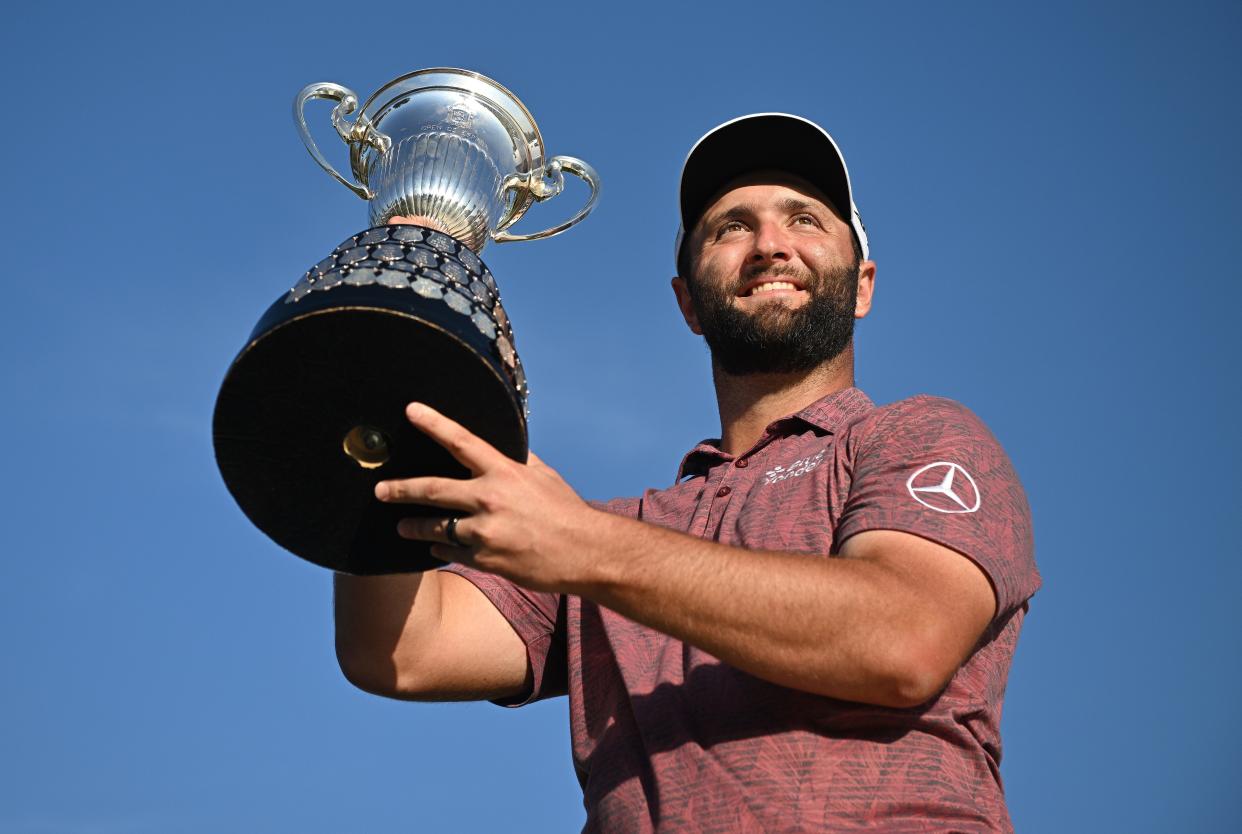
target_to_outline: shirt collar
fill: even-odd
[[[832,433],[875,407],[867,395],[858,388],[851,387],[830,394],[816,401],[790,417],[782,420],[800,420],[813,425],[828,433]],[[778,420],[769,426],[769,430],[782,421]]]
[[[851,387],[828,394],[794,414],[774,420],[767,428],[767,435],[788,435],[794,433],[799,423],[808,424],[826,433],[833,433],[859,416],[874,408],[873,402],[859,388]],[[678,470],[676,482],[680,482],[685,477],[704,474],[718,463],[733,460],[731,456],[719,449],[720,439],[712,438],[701,441],[684,457]]]

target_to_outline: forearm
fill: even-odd
[[[890,706],[914,706],[933,696],[971,652],[994,615],[997,600],[986,573],[963,555],[915,534],[873,529],[849,537],[837,557],[748,550],[720,545],[592,509],[554,471],[532,454],[526,464],[511,460],[455,422],[424,406],[413,404],[406,411],[411,423],[437,441],[473,474],[469,479],[426,477],[380,482],[375,491],[381,501],[435,506],[467,517],[449,524],[438,518],[406,518],[398,528],[403,537],[434,542],[433,555],[498,575],[531,590],[577,595],[702,649],[739,668],[772,682],[824,695]],[[458,607],[444,602],[446,616]]]
[[[920,608],[898,569],[873,561],[736,548],[705,541],[643,523],[602,514],[593,525],[590,567],[572,591],[638,622],[682,640],[752,674],[778,684],[833,697],[892,706],[920,704],[942,682],[927,679],[925,651],[912,636],[926,631],[919,619]]]

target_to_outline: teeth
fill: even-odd
[[[796,290],[797,288],[795,284],[788,282],[780,281],[764,282],[751,289],[747,295],[752,296],[760,293],[781,290]]]

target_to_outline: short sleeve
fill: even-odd
[[[501,577],[458,564],[452,564],[441,569],[461,576],[476,586],[508,621],[525,645],[533,683],[529,690],[511,698],[493,701],[502,706],[514,707],[567,693],[566,629],[567,617],[566,598],[562,595],[527,590]],[[637,518],[639,502],[637,498],[622,498],[605,502],[595,501],[587,502],[597,509],[619,515]]]
[[[514,707],[566,693],[567,687],[564,596],[557,594],[530,591],[500,577],[461,565],[454,564],[441,569],[463,577],[476,586],[492,603],[513,628],[525,645],[532,676],[531,689],[511,698],[493,701],[497,705]]]
[[[835,536],[837,549],[851,536],[872,529],[896,530],[917,535],[964,554],[985,570],[997,594],[997,621],[1006,617],[1033,596],[1041,582],[1035,563],[1030,513],[1026,496],[1006,454],[982,422],[965,407],[949,400],[920,396],[879,409],[850,427],[845,438],[845,468],[851,481]]]

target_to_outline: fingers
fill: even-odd
[[[376,498],[386,503],[397,503],[416,504],[470,512],[478,511],[479,503],[468,480],[463,480],[439,477],[421,477],[399,480],[382,481],[376,484],[375,491]]]
[[[398,526],[398,533],[404,538],[431,542],[430,552],[432,556],[443,561],[475,567],[476,552],[468,537],[470,518],[458,518],[454,533],[459,543],[449,543],[448,528],[451,518],[413,518],[403,519]]]
[[[403,518],[398,524],[398,533],[404,538],[430,542],[457,548],[469,548],[471,541],[469,535],[471,518],[458,516],[446,518]],[[454,518],[458,519],[453,531],[456,541],[449,535],[449,527]]]
[[[407,418],[415,427],[429,436],[445,449],[474,475],[478,475],[500,462],[509,460],[502,453],[458,423],[426,405],[412,402],[406,409]]]
[[[385,222],[389,225],[407,224],[421,226],[438,230],[447,233],[447,231],[442,223],[437,220],[421,215],[394,215]]]

